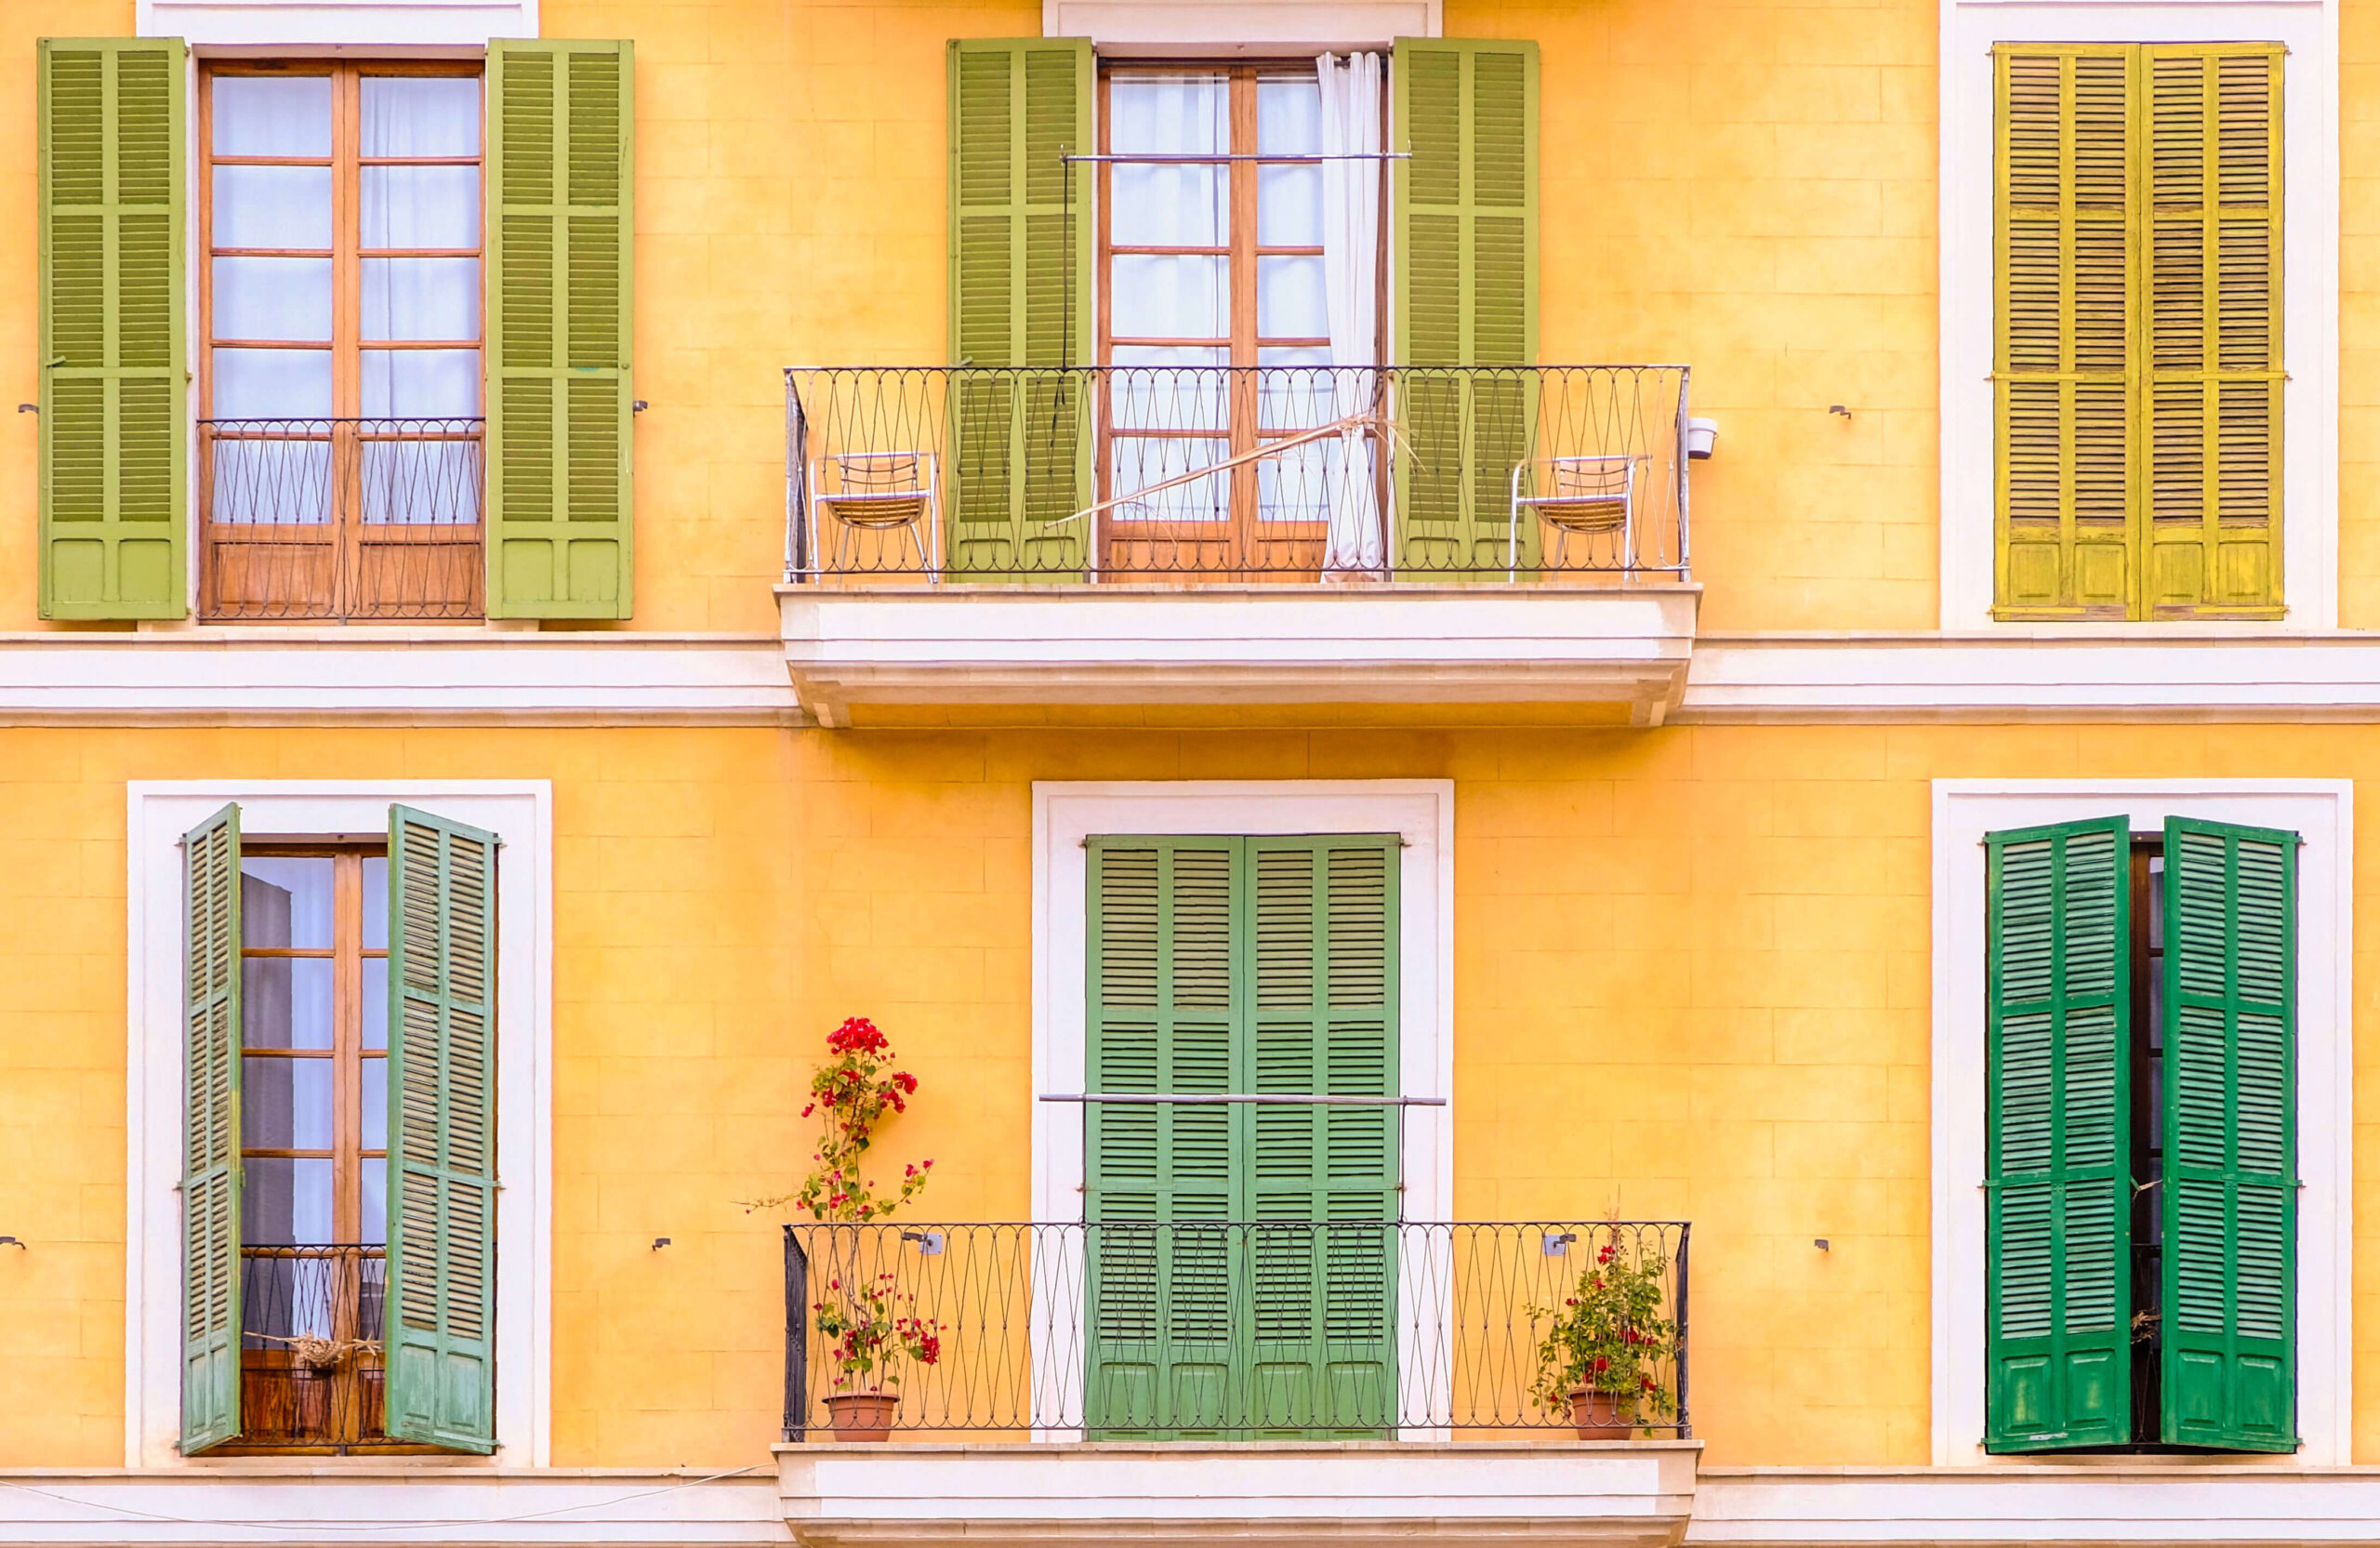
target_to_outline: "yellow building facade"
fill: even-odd
[[[2356,1197],[2380,1163],[2358,1102],[2380,1073],[2361,972],[2380,871],[2354,842],[2380,687],[2369,462],[2380,6],[1421,0],[939,4],[19,0],[0,20],[0,363],[17,411],[0,446],[0,1541],[909,1542],[1131,1536],[1766,1542],[2346,1541],[2380,1519],[2380,1238]],[[870,1017],[917,1079],[866,1173],[932,1157],[932,1184],[884,1224],[781,1228],[820,1140],[810,1084],[846,1017]],[[1648,1408],[1590,1440],[1545,1336],[1602,1242],[1650,1265]],[[825,1399],[864,1387],[829,1328],[862,1262],[943,1330],[884,1445],[836,1437]],[[1193,989],[1193,872],[1217,880],[1218,996]],[[250,1229],[208,1237],[194,1199],[238,1197]]]

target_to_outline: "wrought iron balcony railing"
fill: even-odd
[[[1165,582],[1343,579],[1560,582],[1609,586],[1633,576],[1683,578],[1688,570],[1687,368],[1670,365],[1503,367],[1157,366],[795,368],[787,370],[787,581],[878,577],[983,582]]]
[[[240,1446],[339,1449],[389,1445],[383,1431],[385,1249],[377,1245],[245,1247],[241,1265],[242,1374]]]
[[[1460,1432],[1558,1438],[1582,1435],[1571,1393],[1600,1384],[1606,1436],[1689,1436],[1686,1337],[1688,1227],[1683,1223],[1457,1223],[1177,1221],[1166,1223],[788,1224],[786,1228],[786,1439],[850,1437],[855,1398],[883,1433],[983,1438],[1375,1437],[1421,1439]],[[1575,1341],[1556,1337],[1561,1318],[1579,1332]],[[1604,1360],[1592,1383],[1572,1373]]]
[[[226,620],[473,619],[484,614],[483,505],[485,483],[483,418],[456,418],[218,419],[199,421],[205,543],[203,589],[205,616]]]

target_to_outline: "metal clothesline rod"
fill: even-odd
[[[1205,165],[1241,162],[1262,162],[1284,165],[1297,165],[1333,161],[1357,161],[1411,159],[1413,152],[1369,152],[1308,153],[1222,153],[1062,154],[1061,163],[1097,163],[1144,165]]]
[[[1384,1107],[1448,1105],[1446,1098],[1273,1094],[1158,1093],[1043,1093],[1037,1099],[1042,1102],[1117,1105],[1206,1105],[1236,1104],[1290,1105],[1342,1105]]]

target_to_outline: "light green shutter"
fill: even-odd
[[[491,835],[413,808],[392,806],[390,831],[389,1062],[386,1433],[394,1438],[483,1453],[494,1449],[495,1126],[496,839]]]
[[[1178,1436],[1210,1433],[1236,1409],[1235,1266],[1239,1244],[1223,1223],[1237,1220],[1235,1160],[1246,1115],[1236,1105],[1089,1105],[1087,1112],[1091,1331],[1087,1418],[1094,1435]],[[1091,839],[1090,851],[1089,1090],[1095,1092],[1227,1093],[1234,1091],[1234,1044],[1242,1002],[1234,946],[1245,907],[1239,879],[1241,842],[1231,838]]]
[[[955,374],[946,564],[972,579],[1078,579],[1085,562],[1090,519],[1069,519],[1092,501],[1091,378],[1076,367],[1093,358],[1092,167],[1061,158],[1094,152],[1095,64],[1089,39],[952,39],[948,54],[951,341],[955,365],[1030,369]]]
[[[242,976],[240,813],[230,804],[182,838],[185,883],[185,1158],[182,1179],[184,1303],[180,1450],[192,1454],[231,1439],[241,1429],[241,1125]]]
[[[1987,1035],[1987,1449],[2002,1453],[2126,1443],[2132,1438],[2130,1380],[2130,1144],[2129,1132],[2130,902],[2128,819],[2116,817],[1989,834]]]
[[[2169,817],[2165,827],[2164,1059],[2162,1438],[2169,1443],[2261,1451],[2294,1450],[2295,1154],[2294,1115],[2296,834]]]
[[[1390,1107],[1259,1105],[1249,1108],[1247,1161],[1241,1171],[1253,1306],[1249,1419],[1268,1434],[1380,1435],[1395,1424],[1395,1229],[1386,1224],[1397,1219],[1399,1111]],[[1393,1097],[1398,1089],[1395,999],[1398,839],[1392,836],[1251,838],[1245,842],[1254,930],[1243,942],[1248,1034],[1239,1040],[1249,1092]]]
[[[628,618],[632,603],[633,50],[627,41],[496,40],[488,59],[490,221],[488,233],[487,606],[496,617]]]
[[[1539,396],[1530,372],[1432,372],[1429,366],[1533,366],[1537,342],[1539,55],[1533,42],[1402,38],[1395,42],[1392,68],[1394,149],[1408,158],[1393,161],[1394,356],[1410,449],[1398,456],[1399,566],[1412,573],[1498,574],[1536,564],[1539,537],[1533,524],[1524,523],[1517,553],[1510,540],[1512,477],[1530,447]]]
[[[39,600],[42,617],[68,619],[177,618],[186,614],[186,373],[184,339],[184,46],[180,39],[42,40],[39,46],[40,525]]]

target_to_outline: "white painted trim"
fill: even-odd
[[[1453,1097],[1453,782],[1449,780],[1036,782],[1033,787],[1033,956],[1032,1074],[1035,1095],[1088,1090],[1086,1015],[1087,840],[1093,834],[1214,834],[1397,833],[1404,841],[1399,876],[1399,1095]],[[1031,1197],[1036,1221],[1068,1222],[1083,1220],[1086,1171],[1080,1107],[1034,1102]],[[1404,1109],[1402,1219],[1422,1222],[1451,1220],[1453,1108],[1449,1106]],[[1035,1391],[1072,1398],[1081,1373],[1051,1351],[1081,1349],[1080,1337],[1036,1327]],[[1399,1360],[1408,1373],[1420,1368],[1408,1347]],[[1443,1384],[1449,1373],[1433,1364],[1433,1379]],[[1447,1411],[1434,1394],[1430,1413]]]
[[[1044,37],[1090,37],[1102,53],[1146,54],[1158,53],[1273,54],[1386,47],[1398,36],[1442,36],[1442,0],[1042,0]]]
[[[241,803],[243,831],[249,836],[385,832],[391,802],[413,804],[499,835],[505,846],[498,862],[497,1071],[496,1426],[499,1448],[484,1467],[545,1466],[549,1453],[551,1229],[551,983],[553,949],[552,798],[549,781],[132,781],[127,787],[127,953],[128,970],[126,1444],[127,1465],[182,1471],[240,1465],[234,1459],[185,1458],[178,1452],[182,1241],[179,1197],[184,1065],[181,836],[228,801]],[[432,1458],[433,1466],[475,1466],[462,1459]]]
[[[483,48],[495,38],[534,38],[539,35],[538,0],[137,0],[137,36],[179,36],[193,46],[271,46],[280,48],[468,46]]]
[[[1993,124],[1990,46],[2003,41],[2122,41],[2275,40],[2288,45],[2284,94],[2284,436],[2283,588],[2292,628],[2331,628],[2338,617],[2337,457],[2340,189],[2338,7],[2335,0],[1940,0],[1940,230],[1941,620],[1944,628],[1991,628],[1993,539],[1992,254]]]
[[[2302,835],[2298,904],[2298,1161],[2300,1172],[2296,1361],[2301,1451],[2267,1465],[2285,1469],[2351,1462],[2353,1045],[2351,999],[2353,781],[2285,779],[2003,781],[1940,779],[1933,782],[1932,1298],[1932,1458],[1937,1466],[2038,1467],[2033,1458],[1987,1457],[1981,1447],[1985,1418],[1985,913],[1983,835],[1994,830],[2126,813],[2135,831],[2159,827],[2169,814],[2293,830]],[[2228,1453],[2215,1460],[2237,1466],[2242,1459]]]

